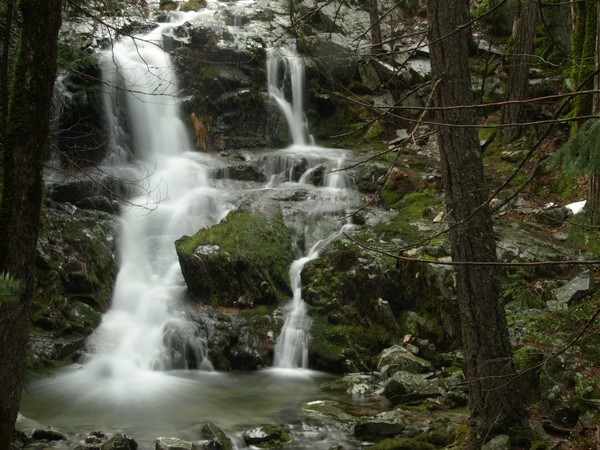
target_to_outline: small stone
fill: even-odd
[[[45,440],[49,441],[68,440],[65,434],[55,429],[51,428],[45,429],[36,429],[33,431],[32,438],[34,440]]]
[[[192,442],[184,441],[180,439],[171,437],[158,437],[155,442],[155,450],[196,450],[197,448]]]

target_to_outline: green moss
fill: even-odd
[[[567,241],[568,244],[583,251],[587,251],[591,253],[591,259],[600,259],[600,232],[589,226],[589,222],[583,214],[579,214],[572,220],[572,224]]]
[[[369,448],[373,450],[435,450],[436,447],[432,444],[427,442],[419,441],[415,439],[400,437],[401,438],[386,439],[375,444]]]
[[[289,297],[289,277],[288,270],[293,258],[291,246],[291,232],[285,225],[279,211],[270,218],[244,210],[237,210],[229,213],[225,219],[215,226],[201,229],[193,236],[184,236],[176,241],[175,245],[185,279],[193,295],[216,306],[230,306],[251,307],[255,304],[271,303],[275,300],[283,300]],[[200,258],[194,252],[199,248],[209,249],[213,248]]]
[[[205,447],[213,448],[217,448],[220,450],[232,450],[233,446],[231,441],[229,437],[218,427],[214,424],[209,422],[204,425],[201,430],[202,436],[206,439],[211,440]]]
[[[413,223],[418,220],[422,220],[427,212],[430,208],[441,208],[441,203],[440,199],[433,190],[424,190],[426,191],[408,193],[390,205],[399,212],[392,222],[378,224],[374,227],[375,231],[387,240],[394,238],[400,238],[409,241],[418,241],[420,234],[417,228]],[[393,194],[389,194],[390,201],[394,198]],[[386,195],[384,190],[382,194]]]
[[[198,247],[202,245],[218,245],[222,252],[237,255],[245,259],[256,261],[271,261],[275,263],[289,260],[290,258],[280,252],[273,252],[272,244],[278,249],[289,248],[290,233],[282,220],[270,220],[247,211],[232,211],[219,225],[201,229],[192,237],[176,241],[176,249],[183,254],[191,254]],[[287,273],[287,268],[282,269]]]
[[[197,11],[202,8],[206,6],[206,2],[200,2],[196,0],[188,0],[180,6],[180,10],[184,12],[195,11]]]
[[[349,323],[350,317],[356,317],[352,314],[339,319],[347,322],[341,324],[332,323],[330,318],[315,316],[311,329],[311,338],[310,359],[317,368],[336,373],[342,373],[349,370],[369,370],[376,366],[376,357],[382,349],[392,344],[395,338],[385,326],[375,323],[368,326],[358,323]],[[346,366],[348,359],[354,364],[351,368]]]

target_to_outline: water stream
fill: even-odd
[[[178,308],[186,289],[172,242],[182,236],[215,224],[239,204],[249,186],[229,180],[217,180],[212,174],[223,165],[218,156],[195,153],[179,114],[177,82],[167,54],[156,45],[171,28],[193,16],[174,13],[175,23],[163,24],[144,37],[144,41],[123,38],[101,59],[105,81],[116,88],[106,93],[105,102],[113,149],[106,162],[114,172],[140,181],[130,200],[133,205],[122,214],[120,236],[120,269],[115,286],[111,309],[103,316],[102,323],[89,339],[87,361],[57,371],[52,378],[31,382],[22,401],[23,423],[35,426],[38,422],[73,431],[83,436],[93,430],[130,432],[143,448],[153,448],[152,440],[162,434],[184,438],[193,435],[196,424],[210,419],[233,435],[255,425],[285,421],[286,412],[306,401],[325,397],[316,385],[324,375],[307,370],[310,320],[301,296],[300,274],[305,264],[318,257],[320,251],[341,232],[344,215],[356,196],[340,169],[347,154],[343,150],[319,148],[312,142],[303,112],[304,69],[300,58],[290,48],[268,51],[268,90],[287,118],[294,143],[289,148],[268,152],[264,157],[269,183],[251,188],[269,190],[304,189],[308,194],[304,202],[299,202],[300,222],[296,225],[308,249],[289,268],[293,297],[286,309],[286,321],[276,345],[274,363],[277,368],[303,370],[274,370],[243,374],[213,372],[202,333]],[[168,344],[168,330],[180,329],[195,327],[186,346],[194,355],[176,355]],[[312,448],[328,448],[327,439],[315,444]]]

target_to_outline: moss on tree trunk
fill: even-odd
[[[576,11],[574,27],[572,35],[572,78],[576,89],[581,90],[592,90],[594,83],[593,75],[595,70],[596,50],[596,42],[597,36],[596,32],[597,22],[597,0],[585,0],[575,4]],[[578,95],[575,100],[575,104],[573,113],[574,117],[578,117],[591,114],[592,110],[593,99],[592,94]],[[572,132],[577,132],[583,122],[577,121],[573,123]]]
[[[31,299],[37,240],[42,199],[42,171],[49,143],[49,129],[51,102],[56,71],[57,47],[58,32],[61,25],[61,0],[20,0],[19,5],[23,21],[17,57],[15,62],[2,158],[3,164],[3,179],[2,202],[0,214],[0,272],[7,273],[19,280],[24,289],[18,301],[0,302],[0,371],[3,380],[0,384],[0,450],[9,450],[19,406],[25,363],[28,329],[28,312]]]

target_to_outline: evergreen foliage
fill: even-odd
[[[0,273],[0,302],[5,301],[14,301],[18,300],[22,289],[22,285],[20,281],[9,274],[4,272]]]
[[[564,174],[572,178],[600,174],[600,120],[596,120],[588,122],[562,147],[550,158],[550,166],[555,167],[559,165],[563,168]]]

